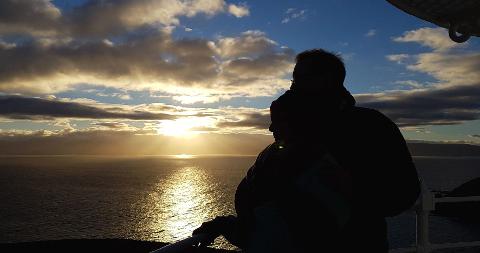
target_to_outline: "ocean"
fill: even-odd
[[[211,219],[218,215],[234,214],[234,195],[236,187],[254,160],[255,156],[149,156],[127,157],[91,156],[3,156],[0,160],[0,243],[63,239],[116,238],[171,242],[185,238],[204,221]],[[420,175],[431,190],[449,190],[471,179],[480,177],[480,157],[414,157]],[[480,225],[443,217],[431,216],[431,242],[447,242],[480,240]],[[392,248],[406,247],[415,243],[415,217],[413,212],[407,212],[399,216],[388,219],[390,244]],[[213,246],[221,248],[233,248],[224,239],[218,238]]]

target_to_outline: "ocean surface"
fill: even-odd
[[[1,156],[0,164],[0,243],[61,239],[96,238],[123,238],[171,242],[185,238],[204,221],[211,219],[218,215],[234,214],[234,195],[236,187],[254,160],[255,156],[152,156],[130,157],[86,156],[25,156],[19,157]],[[449,190],[471,179],[480,177],[480,157],[451,158],[445,157],[414,157],[419,173],[431,190]],[[430,229],[432,242],[447,242],[480,240],[480,224],[464,222],[449,218],[432,216]],[[397,217],[388,219],[391,248],[406,247],[415,243],[415,216],[411,211]],[[215,241],[215,247],[232,248],[224,239],[220,238]]]

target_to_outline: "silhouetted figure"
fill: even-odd
[[[348,171],[344,170],[327,151],[317,141],[308,141],[291,131],[289,121],[292,117],[291,110],[293,99],[293,92],[287,92],[271,104],[271,116],[272,122],[270,129],[273,133],[276,141],[261,152],[245,177],[238,186],[235,197],[235,206],[237,217],[218,217],[212,221],[203,224],[201,228],[197,229],[194,233],[208,233],[212,235],[211,239],[222,234],[232,243],[249,252],[311,252],[321,249],[330,253],[339,242],[342,229],[346,226],[351,214],[351,181]]]
[[[220,217],[203,225],[195,232],[209,232],[216,235],[223,234],[233,243],[248,251],[259,252],[313,252],[388,252],[386,217],[397,215],[413,205],[419,193],[419,183],[416,171],[404,139],[394,123],[378,111],[355,106],[355,100],[343,85],[345,70],[343,62],[335,55],[319,49],[302,52],[297,56],[291,89],[271,104],[272,124],[270,128],[276,140],[261,153],[238,187],[235,198],[237,217]]]

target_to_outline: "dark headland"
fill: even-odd
[[[462,157],[460,156],[469,157],[473,157],[475,156],[480,157],[480,146],[467,144],[447,144],[429,143],[411,142],[407,144],[410,151],[413,156],[431,156],[454,157]]]

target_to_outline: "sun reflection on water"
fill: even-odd
[[[156,206],[156,209],[168,210],[168,212],[157,213],[151,224],[151,230],[162,232],[158,235],[165,241],[171,242],[186,238],[191,235],[192,231],[199,226],[205,221],[212,217],[215,211],[208,208],[208,204],[215,200],[210,187],[211,183],[206,174],[203,170],[197,167],[183,167],[172,174],[171,177],[163,181],[156,187],[159,191],[150,195]]]

